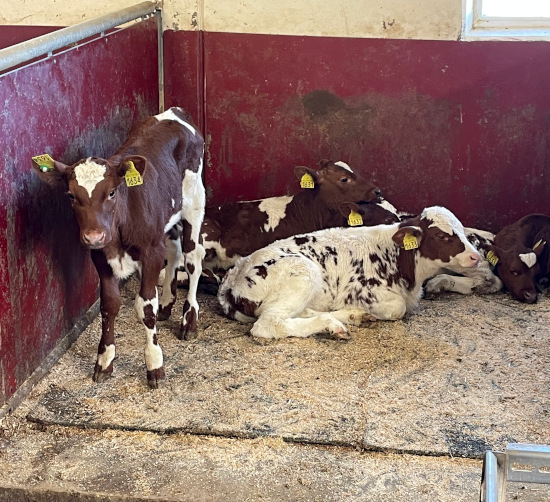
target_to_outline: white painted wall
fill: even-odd
[[[164,29],[181,30],[203,29],[207,31],[249,33],[329,36],[456,40],[460,33],[462,21],[462,0],[230,0],[164,0]],[[13,0],[0,11],[0,24],[56,25],[69,26],[140,2],[135,0],[27,0]]]

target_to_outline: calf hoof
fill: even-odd
[[[162,367],[149,371],[148,369],[147,373],[147,377],[148,385],[151,389],[157,389],[159,381],[165,379],[165,374],[164,367]]]
[[[335,331],[331,333],[332,337],[338,340],[347,340],[351,339],[351,335],[346,331]]]
[[[157,314],[157,321],[165,321],[169,319],[171,315],[171,306],[166,306],[161,308]]]
[[[188,326],[183,326],[185,325],[181,324],[179,333],[178,337],[180,340],[184,340],[188,341],[196,339],[198,336],[197,330],[196,329],[192,329]]]
[[[94,370],[93,378],[92,376],[94,382],[98,383],[102,383],[108,380],[112,375],[113,370],[112,367],[105,370],[102,370],[100,366],[97,363]]]
[[[364,313],[362,316],[362,317],[361,321],[364,323],[377,321],[378,319],[372,315],[368,313]]]

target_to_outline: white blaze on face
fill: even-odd
[[[349,166],[349,165],[342,161],[338,161],[334,163],[336,164],[335,165],[339,166],[347,170],[351,173],[353,173],[352,169]]]
[[[286,215],[286,207],[292,200],[294,196],[283,196],[279,197],[273,197],[265,199],[258,205],[259,210],[266,213],[268,217],[268,220],[264,227],[265,232],[275,229],[280,222]]]
[[[158,121],[167,120],[173,120],[178,122],[189,130],[194,135],[196,135],[196,130],[189,124],[177,116],[171,109],[168,110],[155,116],[155,117]]]
[[[535,253],[534,252],[530,252],[530,253],[519,254],[519,256],[522,262],[529,268],[533,267],[536,263],[537,261],[537,257]]]
[[[78,185],[86,189],[90,198],[97,184],[103,180],[107,168],[90,160],[92,159],[87,159],[84,163],[80,164],[75,167],[74,171]]]

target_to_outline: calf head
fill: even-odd
[[[327,207],[334,211],[339,211],[338,206],[340,202],[349,201],[356,203],[367,203],[373,201],[381,195],[381,190],[372,183],[361,176],[353,172],[351,168],[345,163],[340,161],[336,162],[328,160],[321,160],[319,169],[313,169],[303,166],[299,166],[295,167],[295,174],[297,178],[301,180],[303,176],[309,174],[313,179],[315,187],[318,191],[318,195]]]
[[[33,166],[41,178],[52,185],[61,183],[65,187],[80,228],[80,234],[81,242],[90,249],[101,249],[113,239],[113,226],[117,204],[117,192],[128,171],[134,168],[143,176],[146,166],[146,158],[134,155],[123,159],[118,155],[107,160],[99,158],[91,158],[83,159],[69,166],[55,160],[53,169],[44,172],[33,163]]]
[[[472,268],[478,265],[481,256],[465,236],[464,229],[460,221],[446,208],[435,206],[424,209],[420,215],[412,219],[404,221],[398,230],[393,236],[393,240],[401,247],[407,249],[417,248],[421,256],[432,261],[440,267],[451,268]]]
[[[545,249],[548,244],[541,240],[531,249],[524,246],[519,243],[511,248],[505,249],[493,244],[489,247],[494,256],[489,258],[491,262],[495,265],[499,277],[515,299],[522,302],[529,303],[536,303],[538,297],[537,284],[541,271],[539,260]]]

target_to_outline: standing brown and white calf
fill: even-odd
[[[205,194],[202,178],[204,143],[202,136],[192,125],[186,112],[179,108],[172,108],[162,114],[144,119],[133,127],[127,140],[110,159],[92,158],[83,159],[70,166],[55,161],[54,168],[45,172],[34,166],[41,177],[50,183],[64,183],[80,228],[81,242],[91,250],[91,257],[99,275],[102,333],[92,380],[100,383],[112,374],[115,355],[115,341],[114,322],[121,304],[119,281],[138,271],[141,277],[140,289],[135,301],[136,314],[145,327],[147,339],[145,353],[148,385],[154,389],[165,376],[162,351],[158,343],[156,325],[159,303],[156,284],[166,257],[168,263],[166,269],[167,279],[160,302],[160,309],[167,318],[175,301],[176,283],[175,273],[182,253],[182,232],[186,271],[190,278],[189,292],[184,306],[180,334],[186,337],[192,336],[197,328],[198,304],[195,296],[205,250],[200,243],[199,233],[204,214]]]

